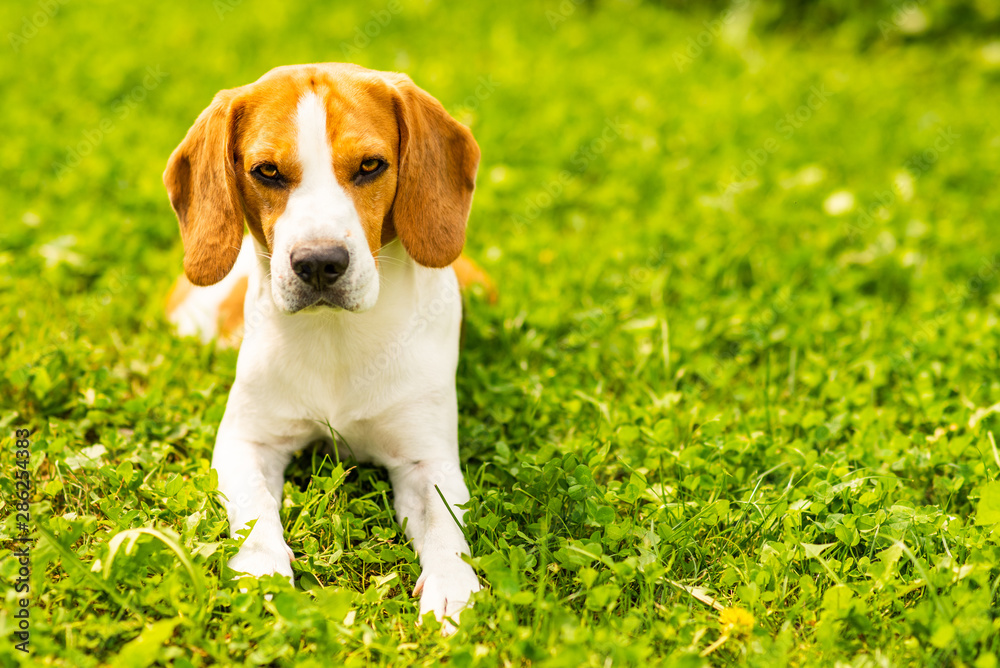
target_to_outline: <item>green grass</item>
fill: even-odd
[[[0,247],[0,533],[16,537],[14,429],[32,431],[31,658],[14,650],[17,561],[0,550],[2,665],[456,665],[936,665],[995,666],[1000,648],[1000,460],[990,434],[1000,434],[1000,45],[977,33],[948,32],[926,39],[872,29],[873,13],[824,32],[763,31],[743,13],[706,33],[716,16],[640,4],[404,2],[366,47],[343,53],[375,9],[263,2],[89,3],[70,1],[0,61],[3,118]],[[267,580],[243,593],[220,575],[235,547],[213,492],[210,454],[237,356],[173,336],[162,315],[163,297],[181,265],[180,237],[159,178],[168,155],[217,90],[247,83],[279,64],[346,59],[407,73],[473,128],[483,154],[467,249],[502,286],[499,305],[469,299],[458,380],[463,458],[472,495],[467,532],[485,589],[453,638],[441,639],[432,620],[417,628],[415,557],[395,522],[385,473],[307,451],[289,469],[283,518],[300,588]],[[17,35],[45,3],[15,2],[0,6],[0,27]],[[726,625],[711,601],[752,614],[753,625]]]

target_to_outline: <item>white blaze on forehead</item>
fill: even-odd
[[[379,277],[374,258],[369,250],[361,220],[351,198],[336,178],[328,129],[327,108],[320,96],[309,90],[299,99],[294,120],[297,161],[301,170],[301,180],[290,193],[284,210],[275,223],[273,251],[269,264],[273,299],[281,311],[294,312],[315,304],[315,296],[297,276],[291,264],[292,252],[304,245],[329,246],[343,243],[350,256],[349,268],[337,281],[335,290],[339,295],[339,306],[356,312],[373,308],[379,292]]]
[[[291,195],[286,209],[293,208],[298,215],[323,218],[328,223],[333,220],[357,217],[353,204],[336,179],[333,169],[332,154],[327,131],[327,109],[320,97],[314,91],[308,91],[299,100],[295,117],[298,158],[302,169],[302,181]]]

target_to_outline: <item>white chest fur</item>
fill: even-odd
[[[355,458],[387,465],[402,453],[388,452],[372,439],[369,423],[391,421],[394,413],[405,410],[417,398],[454,402],[454,376],[457,363],[461,318],[461,297],[452,269],[430,269],[414,263],[396,241],[383,248],[379,256],[380,296],[374,308],[360,314],[320,306],[290,315],[276,309],[266,277],[267,263],[261,251],[251,274],[245,305],[245,332],[227,415],[235,414],[224,425],[237,431],[242,437],[267,440],[275,446],[295,450],[313,440],[330,438],[330,427],[343,436]]]

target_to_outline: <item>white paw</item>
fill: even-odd
[[[463,561],[455,559],[447,559],[424,568],[414,588],[413,595],[420,595],[420,613],[421,617],[429,611],[433,612],[436,618],[442,622],[441,632],[445,635],[451,635],[457,629],[448,619],[457,624],[462,610],[468,605],[471,594],[482,589],[473,569]]]
[[[246,541],[235,556],[228,563],[229,568],[238,573],[259,577],[272,574],[279,574],[286,577],[294,586],[294,580],[291,565],[294,555],[291,549],[282,541],[256,541],[251,538]]]

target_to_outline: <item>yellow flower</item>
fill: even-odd
[[[751,613],[741,608],[726,608],[720,612],[719,619],[724,634],[735,636],[744,636],[749,635],[752,630],[755,623],[755,619]]]

